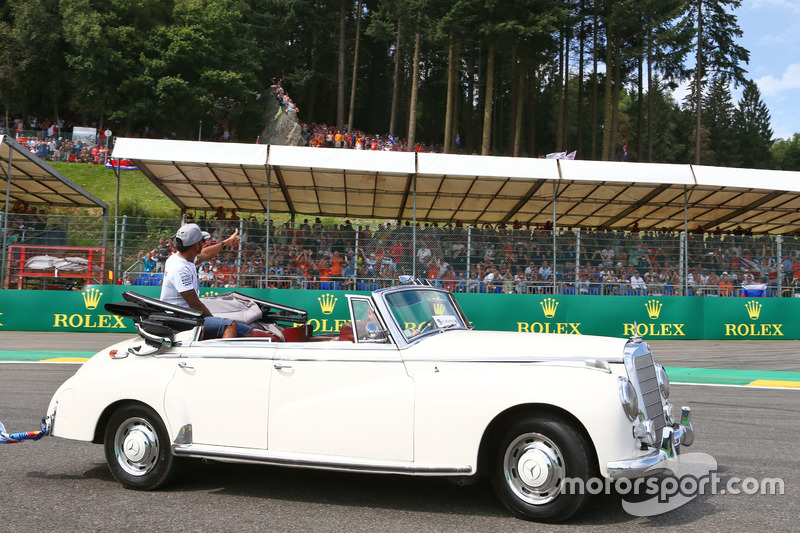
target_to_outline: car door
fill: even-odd
[[[198,444],[267,449],[267,423],[270,379],[272,374],[272,358],[275,350],[274,345],[266,341],[247,338],[235,339],[219,339],[195,342],[185,348],[176,362],[176,374],[167,391],[167,403],[178,402],[185,406],[192,426],[192,442]]]
[[[275,452],[288,452],[391,461],[413,461],[413,381],[408,375],[397,348],[388,338],[386,343],[366,343],[357,338],[355,342],[339,341],[277,344],[273,364],[269,411],[269,448]]]

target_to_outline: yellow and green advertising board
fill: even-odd
[[[647,339],[800,340],[800,325],[789,319],[800,311],[800,299],[760,298],[675,297],[482,294],[456,294],[457,300],[476,329],[628,337],[636,333]],[[132,321],[104,311],[104,303],[122,301],[122,292],[133,288],[128,286],[96,285],[81,291],[30,291],[0,290],[0,331],[134,332]],[[349,318],[344,291],[281,290],[277,289],[246,289],[242,291],[255,297],[305,309],[315,333],[336,333]],[[135,287],[136,291],[151,297],[159,297],[159,287]],[[217,294],[231,289],[201,289],[201,296]]]

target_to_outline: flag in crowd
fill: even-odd
[[[138,167],[129,160],[125,159],[108,159],[104,167],[110,169],[118,167],[119,166],[119,170],[138,170]]]

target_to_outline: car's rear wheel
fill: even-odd
[[[110,418],[106,429],[104,445],[106,460],[113,476],[126,488],[138,490],[154,490],[168,482],[177,470],[177,458],[172,455],[168,435],[160,416],[149,407],[141,405],[126,405],[116,411]]]
[[[579,486],[584,487],[593,469],[590,448],[584,436],[563,420],[554,416],[530,416],[515,419],[500,432],[491,456],[490,475],[495,491],[502,502],[513,514],[524,519],[548,522],[560,522],[574,515],[585,503],[588,497],[587,491],[565,491],[565,482],[567,478],[584,480]]]

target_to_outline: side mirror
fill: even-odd
[[[387,339],[386,331],[381,328],[378,323],[372,322],[368,322],[365,327],[366,339],[364,340],[370,341],[379,342],[383,342]]]

